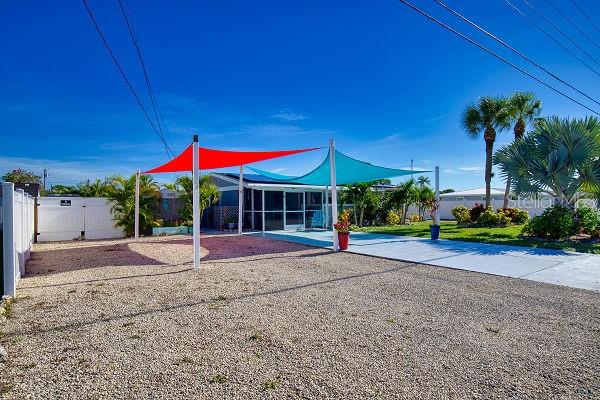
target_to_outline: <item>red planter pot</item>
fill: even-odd
[[[349,241],[349,237],[350,235],[348,231],[348,233],[344,233],[338,232],[338,241],[340,250],[346,250],[348,249]]]

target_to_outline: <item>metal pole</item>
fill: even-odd
[[[238,234],[242,234],[243,220],[243,202],[244,198],[243,181],[243,165],[240,165],[239,179],[238,190],[239,193],[238,196],[239,203],[238,208]]]
[[[332,200],[331,198],[332,212],[331,211],[332,218],[332,224],[335,224],[337,221],[337,195],[336,178],[334,141],[330,138],[329,143],[330,172]],[[332,229],[333,243],[333,251],[339,251],[339,246],[337,233],[335,229]]]
[[[135,241],[139,241],[139,219],[140,197],[140,170],[138,169],[136,173],[135,188],[135,195],[134,228],[134,235]]]
[[[325,189],[325,195],[324,193],[325,199],[325,206],[324,219],[324,223],[323,225],[324,229],[327,229],[329,225],[328,226],[329,217],[328,219],[329,213],[329,188],[326,184]]]
[[[193,178],[193,233],[194,255],[194,270],[199,273],[200,267],[201,250],[200,243],[200,232],[199,203],[199,154],[198,135],[193,135],[193,164],[192,168]]]
[[[439,205],[440,198],[439,179],[439,166],[435,166],[435,197],[438,204]],[[439,207],[436,213],[435,224],[439,225],[440,223],[440,212]]]

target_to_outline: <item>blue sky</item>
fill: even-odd
[[[179,152],[189,144],[193,133],[199,133],[202,145],[215,148],[262,150],[325,146],[329,137],[334,137],[339,151],[370,162],[395,168],[409,167],[411,156],[417,169],[441,165],[443,188],[465,189],[483,186],[484,141],[472,141],[460,130],[459,115],[467,104],[483,95],[508,95],[517,90],[533,90],[543,102],[543,115],[584,116],[590,112],[563,98],[446,31],[396,1],[265,1],[173,2],[129,0],[143,55],[174,147]],[[51,2],[8,2],[3,5],[0,33],[3,37],[0,79],[0,172],[19,167],[39,172],[48,167],[50,184],[69,183],[154,167],[168,160],[164,148],[136,104],[97,35],[81,2],[59,1]],[[594,95],[600,91],[600,80],[508,7],[502,0],[481,2],[446,1],[580,89]],[[117,2],[89,0],[98,22],[145,104],[150,107],[142,75]],[[317,164],[326,154],[322,151],[261,163],[255,166],[287,175],[305,172]],[[544,75],[467,26],[429,0],[414,2],[540,76]],[[600,61],[600,52],[541,0],[530,1]],[[590,35],[600,42],[600,34],[565,0],[553,0]],[[600,14],[600,5],[591,0],[577,0],[594,19]],[[511,140],[510,132],[498,135],[497,147]],[[162,182],[171,176],[156,176]],[[493,185],[503,186],[497,178]]]

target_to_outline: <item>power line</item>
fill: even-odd
[[[586,19],[595,27],[598,32],[600,32],[600,29],[596,24],[581,8],[574,0],[571,0],[571,1],[574,5],[580,12],[582,14],[583,14]]]
[[[598,65],[600,65],[600,62],[599,62],[590,54],[584,49],[576,43],[564,33],[555,25],[549,20],[539,11],[526,0],[522,0],[525,4],[529,6],[539,16],[557,31],[572,44],[591,59]]]
[[[571,84],[565,81],[558,76],[530,58],[521,52],[517,50],[507,43],[470,20],[461,14],[445,4],[439,0],[433,0],[438,4],[454,14],[471,25],[495,40],[513,52],[529,62],[560,82],[564,84],[578,93],[584,96],[588,99],[599,105],[600,103],[596,100],[580,90],[575,87]]]
[[[118,69],[126,84],[130,90],[150,124],[153,129],[162,141],[168,156],[169,156],[169,151],[168,146],[166,142],[157,129],[147,112],[135,90],[126,75],[124,71],[113,52],[104,36],[98,24],[95,19],[93,14],[90,8],[87,3],[87,0],[82,0],[85,7],[95,28],[99,35],[105,47],[109,53],[114,62]]]
[[[523,69],[499,55],[490,50],[484,46],[463,34],[427,13],[408,2],[404,0],[398,0],[420,14],[436,23],[444,28],[466,40],[496,58],[524,74],[557,93],[590,111],[600,116],[600,113],[582,103],[557,89]]]
[[[165,134],[163,131],[162,125],[157,111],[158,105],[144,61],[141,52],[139,44],[131,16],[131,13],[127,2],[127,6],[129,17],[125,11],[122,0],[118,0],[119,5],[126,23],[128,30],[139,60],[144,76],[147,89],[151,102],[154,113],[161,136],[165,139]],[[174,157],[175,155],[169,145],[169,149]],[[164,130],[166,132],[166,126]]]
[[[555,9],[558,14],[559,14],[566,20],[574,27],[592,43],[600,50],[600,46],[589,36],[576,24],[569,18],[553,3],[548,0],[545,0],[551,7]]]
[[[600,77],[600,73],[568,48],[554,37],[527,15],[512,3],[508,0],[504,1],[510,6],[518,13],[547,36],[549,38],[557,44],[572,56],[579,61],[589,69],[593,72]]]

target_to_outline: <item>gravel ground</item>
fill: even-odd
[[[0,325],[2,340],[11,360],[0,367],[0,388],[5,398],[70,399],[313,398],[417,398],[421,399],[512,398],[600,399],[600,293],[521,280],[343,253],[254,237],[218,236],[203,238],[205,253],[202,273],[191,272],[192,240],[179,237],[146,238],[137,243],[126,240],[37,244],[26,277],[21,281],[10,319]]]

